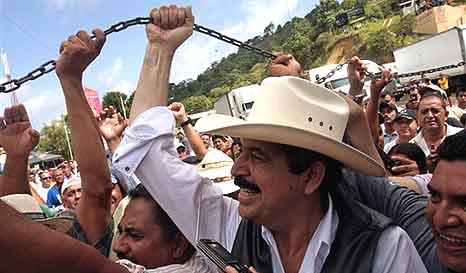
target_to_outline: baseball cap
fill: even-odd
[[[382,101],[379,106],[379,110],[381,113],[384,108],[389,108],[397,112],[398,112],[398,110],[396,106],[396,105],[388,103],[384,101]]]
[[[399,112],[398,113],[394,120],[395,121],[399,120],[399,119],[403,118],[411,120],[416,120],[416,111],[415,111],[411,109],[404,109]]]

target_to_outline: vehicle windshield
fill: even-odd
[[[244,110],[250,110],[252,107],[254,103],[255,102],[250,102],[243,104],[246,109]]]
[[[348,85],[349,83],[349,82],[348,78],[343,78],[339,79],[330,81],[332,89],[336,89],[345,85]]]

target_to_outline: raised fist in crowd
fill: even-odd
[[[15,105],[11,107],[7,107],[4,111],[4,117],[0,117],[0,146],[4,148],[8,156],[11,157],[19,156],[27,158],[29,154],[37,145],[39,141],[40,135],[37,131],[32,128],[24,105],[20,104],[21,105]]]
[[[122,136],[123,132],[127,126],[127,122],[121,114],[117,112],[117,110],[112,106],[108,106],[110,107],[104,109],[97,118],[97,121],[100,132],[107,142],[108,141],[119,140]]]
[[[364,86],[365,75],[363,72],[365,68],[366,68],[364,63],[357,56],[353,56],[347,66],[348,81],[349,79],[350,89],[349,94],[355,96],[361,94],[362,91]]]
[[[148,24],[146,27],[146,32],[149,43],[155,44],[160,47],[173,52],[188,38],[193,34],[194,17],[190,6],[186,7],[178,7],[175,5],[170,5],[152,9],[150,13],[153,23]]]
[[[277,54],[277,58],[273,59],[269,67],[269,69],[271,76],[291,76],[302,77],[303,73],[301,66],[299,63],[292,55],[288,54],[279,53]]]
[[[183,104],[179,102],[175,102],[171,104],[170,104],[168,108],[171,110],[174,115],[175,118],[178,123],[182,123],[188,120],[188,117],[186,113],[185,108]]]
[[[60,56],[56,63],[56,72],[59,78],[68,77],[79,80],[81,80],[84,71],[87,67],[99,54],[106,40],[104,32],[99,29],[92,30],[96,37],[95,39],[91,39],[88,33],[82,30],[78,31],[76,34],[71,36],[60,45]]]

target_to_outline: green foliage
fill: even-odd
[[[40,133],[41,134],[40,141],[38,146],[38,150],[42,152],[49,152],[61,155],[67,160],[70,160],[71,158],[66,140],[64,122],[64,118],[58,120],[52,121],[52,123],[43,127]],[[69,127],[67,127],[69,139],[71,144],[71,138],[70,134]]]
[[[392,24],[389,29],[394,33],[399,36],[410,36],[414,34],[413,32],[415,25],[416,20],[416,16],[413,14],[412,14],[405,16],[401,17],[398,21]]]
[[[273,34],[275,29],[275,25],[271,22],[264,30],[264,36],[268,36]]]
[[[218,87],[214,88],[209,91],[209,96],[213,98],[218,98],[224,94],[229,92],[230,90],[230,89],[224,86],[220,87]]]
[[[102,103],[103,108],[107,108],[107,107],[111,106],[115,107],[123,116],[124,110],[123,112],[123,107],[125,107],[126,114],[127,113],[129,113],[130,107],[127,103],[127,95],[123,93],[115,91],[110,91],[112,92],[108,92],[103,96]]]
[[[212,109],[213,105],[212,101],[206,96],[202,95],[198,96],[191,96],[184,100],[183,103],[188,114],[203,112]]]
[[[371,34],[367,42],[368,49],[368,53],[371,58],[378,63],[392,62],[393,60],[392,52],[400,46],[400,41],[396,35],[396,34],[390,31],[386,30],[380,30]]]
[[[373,19],[380,19],[384,18],[384,14],[380,6],[378,5],[368,5],[364,7],[365,12],[365,16],[368,18]]]
[[[393,60],[392,51],[399,47],[416,40],[417,36],[412,33],[414,16],[400,18],[394,9],[399,0],[383,0],[379,1],[357,0],[344,0],[340,3],[336,0],[321,0],[318,5],[303,18],[294,18],[290,21],[276,27],[271,23],[264,30],[263,35],[257,36],[246,42],[252,45],[273,52],[284,52],[293,54],[305,70],[326,64],[330,57],[340,58],[339,54],[334,54],[335,50],[339,49],[341,41],[349,41],[346,48],[342,53],[346,58],[353,54],[359,55],[362,59],[370,59],[380,63]],[[211,109],[218,98],[225,93],[242,86],[261,82],[268,74],[267,68],[268,61],[254,53],[240,48],[236,53],[231,54],[214,63],[195,79],[187,79],[171,86],[169,92],[170,101],[180,101],[185,103],[189,113],[199,112]],[[363,7],[365,11],[365,17],[361,18],[359,22],[336,29],[335,24],[336,15],[352,10],[357,7]],[[132,100],[130,96],[126,104],[130,105]],[[389,19],[392,24],[387,28]]]

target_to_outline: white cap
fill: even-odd
[[[76,177],[73,177],[69,179],[65,179],[64,183],[62,184],[61,191],[61,192],[62,197],[66,189],[71,187],[73,186],[77,186],[81,187],[81,179]]]

